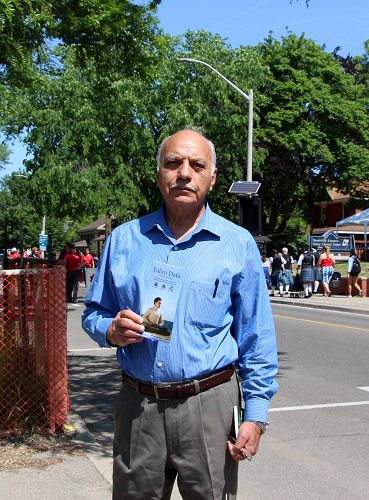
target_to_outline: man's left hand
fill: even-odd
[[[229,440],[227,444],[228,451],[233,459],[237,462],[246,458],[244,450],[251,454],[253,456],[255,455],[258,449],[261,434],[261,430],[255,423],[251,422],[245,422],[241,424],[236,441],[233,445]]]

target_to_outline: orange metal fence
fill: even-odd
[[[53,433],[62,430],[67,418],[69,407],[67,367],[67,313],[65,295],[65,269],[61,267],[51,268],[0,271],[0,432],[19,433],[30,431]]]

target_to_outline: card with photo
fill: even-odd
[[[170,342],[172,330],[175,318],[176,310],[182,284],[184,268],[154,261],[151,267],[147,290],[142,306],[142,314],[145,330],[142,335],[150,340],[154,340]]]

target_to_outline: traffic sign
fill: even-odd
[[[330,230],[319,236],[308,236],[308,244],[311,248],[315,248],[320,251],[324,245],[328,245],[332,253],[349,253],[352,248],[355,248],[354,239],[352,235],[349,235],[342,237],[339,236],[334,232]]]
[[[40,251],[45,251],[47,250],[48,240],[48,235],[44,234],[39,234],[39,247]]]

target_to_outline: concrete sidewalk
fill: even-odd
[[[41,498],[48,500],[81,500],[107,500],[111,498],[113,423],[114,402],[120,386],[120,371],[115,359],[115,349],[97,349],[96,352],[68,352],[70,398],[71,402],[70,423],[75,429],[73,441],[81,445],[82,452],[75,454],[59,451],[58,457],[60,460],[42,468],[33,467],[0,469],[0,498],[16,500],[37,500]],[[272,304],[285,304],[296,306],[334,310],[362,314],[369,314],[369,298],[349,297],[334,295],[330,299],[318,294],[309,298],[271,297]],[[80,287],[78,305],[68,305],[68,335],[86,335],[81,328],[80,317],[83,307],[84,288]],[[44,451],[44,457],[55,457],[55,451]],[[176,488],[172,496],[172,500],[177,500],[181,498]]]

